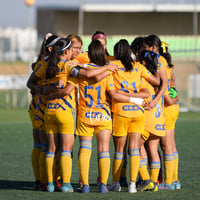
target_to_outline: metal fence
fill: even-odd
[[[200,73],[200,37],[186,36],[160,36],[161,39],[169,44],[169,50],[172,55],[172,61],[175,66],[176,83],[180,97],[180,104],[181,110],[187,110],[200,111],[200,93],[199,95],[200,81],[199,75]],[[15,72],[13,67],[11,74],[3,74],[2,71],[3,65],[1,62],[0,67],[0,109],[7,108],[28,108],[30,100],[30,96],[29,92],[26,88],[26,82],[29,76],[30,70],[27,70],[27,74],[20,74]],[[108,36],[107,47],[108,47],[108,51],[112,56],[113,52],[113,48],[116,42],[123,38],[127,39],[131,43],[136,36],[128,36],[125,35],[121,36]],[[86,51],[91,40],[91,36],[83,36],[83,45],[82,49]],[[38,54],[39,47],[42,42],[38,40],[37,47],[34,51]],[[30,69],[30,64],[27,63],[27,68]]]

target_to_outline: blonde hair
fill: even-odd
[[[76,42],[80,42],[82,46],[83,44],[83,42],[80,36],[73,34],[71,34],[66,37],[66,38],[70,40],[72,44]]]

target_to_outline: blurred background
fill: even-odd
[[[200,111],[200,13],[200,0],[72,0],[7,0],[5,1],[1,0],[0,15],[0,109],[27,108],[30,100],[29,93],[26,87],[26,82],[31,72],[31,63],[36,60],[44,35],[49,32],[62,36],[66,36],[69,34],[79,34],[83,40],[83,46],[82,50],[86,50],[91,40],[91,35],[97,30],[101,30],[106,34],[108,39],[107,43],[109,53],[112,54],[114,45],[119,39],[123,38],[127,39],[130,43],[138,36],[145,36],[151,34],[158,34],[161,40],[169,43],[169,51],[172,55],[172,62],[175,66],[176,83],[178,91],[180,95],[180,105],[181,111]]]

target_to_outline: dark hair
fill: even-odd
[[[162,55],[166,60],[168,64],[169,67],[172,68],[175,66],[173,65],[171,59],[171,55],[168,51],[168,47],[165,47],[165,53],[162,54]]]
[[[146,64],[145,65],[146,69],[147,68],[154,76],[157,71],[157,67],[158,61],[156,53],[153,51],[142,50],[140,53],[141,62],[142,61],[144,60]]]
[[[51,36],[47,38],[47,40],[44,38],[41,48],[40,53],[38,57],[38,60],[44,59],[45,57],[50,55],[50,51],[48,49],[49,46],[53,46],[57,41],[57,40],[61,38],[56,35],[51,35]]]
[[[95,63],[97,65],[102,66],[106,64],[105,57],[105,51],[100,41],[98,40],[93,40],[90,44],[88,48],[88,55],[91,63]]]
[[[62,38],[58,40],[53,47],[52,51],[50,55],[48,63],[48,67],[46,71],[46,79],[50,79],[56,76],[58,72],[58,68],[57,65],[60,60],[60,55],[62,55],[65,49],[70,49],[71,45],[71,41],[70,40],[65,38]]]
[[[147,45],[151,47],[151,46],[156,45],[154,46],[158,47],[159,54],[163,56],[167,61],[169,67],[173,67],[174,66],[171,62],[171,56],[168,51],[168,49],[169,48],[165,47],[165,51],[163,51],[162,44],[161,40],[160,39],[157,35],[150,35],[146,37],[145,40],[144,40]]]
[[[156,46],[158,49],[160,55],[163,55],[163,51],[161,46],[161,42],[160,38],[156,35],[150,35],[144,38],[144,41],[148,46],[153,47],[151,46]]]
[[[144,38],[144,37],[139,36],[141,37],[136,37],[132,42],[130,46],[130,48],[135,55],[138,53],[136,52],[139,52],[143,46]]]
[[[97,30],[92,36],[92,40],[98,40],[96,39],[101,38],[105,39],[105,40],[107,44],[107,38],[104,32]],[[107,50],[107,47],[105,50],[105,54],[109,56],[109,54]]]
[[[131,52],[129,44],[127,40],[123,39],[122,39],[117,43],[115,44],[114,49],[114,55],[115,59],[120,60],[125,67],[126,69],[126,71],[131,71],[133,67],[132,65],[133,59],[131,57]]]

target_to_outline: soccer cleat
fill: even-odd
[[[47,189],[47,184],[43,184],[41,182],[38,188],[39,191],[46,191]]]
[[[120,181],[119,182],[122,187],[128,187],[128,185],[126,177],[120,177]]]
[[[90,191],[90,187],[87,185],[83,185],[82,189],[82,193],[89,193]]]
[[[107,186],[103,183],[101,183],[99,187],[99,192],[102,193],[107,193],[108,191],[108,190]]]
[[[59,180],[55,182],[55,191],[61,191],[62,185],[61,184],[61,180]]]
[[[168,185],[170,184],[165,183],[161,183],[163,184],[158,185],[158,190],[174,190],[175,188],[174,184]]]
[[[109,187],[110,192],[111,191],[120,192],[121,191],[121,187],[119,182],[113,182]]]
[[[136,193],[137,192],[136,185],[134,182],[130,182],[128,186],[128,192],[131,193]]]
[[[63,183],[62,188],[61,186],[61,191],[65,193],[70,192],[74,192],[74,190],[71,184],[69,183]]]
[[[101,184],[99,175],[97,178],[97,186],[99,186]]]
[[[177,189],[181,189],[181,186],[180,181],[174,181],[173,184],[176,190]]]
[[[47,186],[47,191],[50,192],[54,192],[55,191],[55,187],[53,182],[49,182]]]
[[[153,183],[154,185],[154,187],[149,191],[152,191],[157,192],[158,190],[158,188],[157,183]]]
[[[137,191],[145,191],[152,190],[154,188],[154,184],[150,179],[148,180],[144,180],[143,183],[144,184],[141,184],[138,188],[137,186]]]

